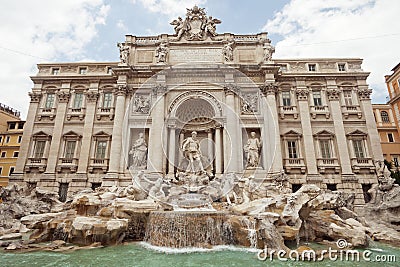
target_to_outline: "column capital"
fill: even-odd
[[[357,92],[359,96],[360,100],[370,100],[370,96],[372,92],[372,89],[370,89],[366,86],[360,86],[357,88]]]
[[[226,95],[233,94],[238,94],[240,93],[240,89],[241,89],[238,85],[229,83],[230,84],[225,84],[223,87],[224,91]]]
[[[342,91],[341,89],[335,86],[332,86],[328,87],[326,91],[328,96],[328,98],[330,101],[335,100],[339,100],[339,96]]]
[[[119,84],[117,88],[115,89],[114,94],[117,96],[125,96],[128,92],[128,88],[126,84]]]
[[[305,87],[296,87],[295,90],[296,95],[298,100],[307,100],[308,98],[308,96],[310,92],[309,88]]]
[[[156,84],[152,89],[154,95],[156,96],[162,94],[164,94],[167,90],[167,86],[163,84]]]
[[[68,92],[63,92],[61,91],[57,93],[58,99],[60,103],[66,103],[68,102],[70,97],[70,93]]]
[[[88,102],[96,102],[99,96],[99,93],[98,92],[88,91],[84,94],[86,95],[86,100],[87,98]]]
[[[276,83],[267,83],[265,84],[260,86],[260,89],[261,91],[265,96],[270,95],[275,95],[278,90],[278,85],[277,87]]]
[[[32,92],[30,92],[28,93],[31,99],[30,103],[31,102],[32,103],[36,103],[40,102],[42,95],[42,93]]]

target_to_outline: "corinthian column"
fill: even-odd
[[[305,158],[307,169],[307,176],[312,179],[319,176],[317,168],[316,156],[315,153],[313,136],[311,123],[309,101],[308,103],[309,89],[305,85],[305,80],[296,80],[296,93],[298,101],[299,107],[300,119],[303,133],[305,152]]]
[[[110,154],[109,169],[107,173],[106,178],[114,178],[114,179],[118,178],[118,174],[122,147],[122,134],[123,120],[125,112],[125,99],[127,91],[127,87],[126,84],[120,84],[114,93],[116,97],[115,115],[112,134],[112,139],[111,143]]]
[[[148,153],[149,153],[147,169],[152,172],[159,173],[164,173],[165,169],[163,166],[163,152],[161,147],[163,140],[162,132],[164,124],[164,106],[165,104],[164,95],[163,95],[167,88],[165,85],[159,84],[153,88],[153,93],[157,98],[151,112],[151,117],[152,121],[149,136],[149,142]]]
[[[241,169],[240,166],[242,166],[242,157],[238,157],[241,155],[241,146],[239,143],[239,119],[238,115],[235,111],[235,93],[240,89],[236,86],[232,85],[228,85],[224,88],[226,95],[226,129],[227,131],[225,135],[226,139],[224,142],[225,151],[226,155],[226,172],[237,172]],[[230,138],[230,142],[228,142],[228,134]]]
[[[68,102],[70,98],[69,88],[69,84],[63,84],[61,91],[57,93],[58,100],[58,104],[56,110],[56,114],[53,132],[52,139],[50,147],[46,171],[47,174],[54,174],[57,163],[59,158],[59,154],[60,144],[62,140],[62,134],[65,116]],[[69,90],[64,92],[63,89]]]
[[[22,182],[24,170],[24,167],[29,156],[29,148],[30,142],[33,132],[34,124],[37,113],[40,100],[41,100],[42,94],[37,92],[30,92],[29,95],[31,99],[28,112],[27,118],[24,127],[23,135],[19,152],[19,156],[16,163],[16,167],[15,171],[11,176],[9,180],[10,183],[18,182]]]
[[[261,102],[262,112],[264,116],[263,125],[262,137],[263,143],[262,149],[263,155],[263,163],[264,167],[267,171],[274,172],[279,172],[283,170],[282,155],[281,148],[280,133],[278,119],[278,115],[276,103],[276,98],[277,86],[271,83],[260,87],[264,95]]]

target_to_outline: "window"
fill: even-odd
[[[2,167],[0,167],[0,177],[2,174]]]
[[[87,73],[87,68],[85,67],[80,67],[79,70],[79,74],[82,74],[83,75]]]
[[[16,158],[19,156],[19,152],[18,151],[14,151],[13,153],[13,157]]]
[[[6,138],[5,143],[9,143],[10,141],[10,136],[6,136]]]
[[[44,152],[46,141],[36,141],[34,149],[34,158],[39,159],[37,158],[42,158],[44,154]]]
[[[325,159],[330,159],[332,157],[331,153],[330,140],[321,140],[319,141],[320,143],[321,157]]]
[[[337,184],[325,184],[327,185],[327,189],[333,191],[337,191]]]
[[[96,151],[96,159],[102,159],[106,158],[106,153],[107,141],[99,141],[97,142]]]
[[[9,129],[15,129],[16,125],[16,123],[12,122],[14,123],[9,123]]]
[[[286,72],[287,70],[287,65],[285,64],[286,65],[282,65],[281,64],[280,69],[282,72]]]
[[[74,109],[78,109],[82,107],[83,99],[83,93],[76,93],[74,97],[73,107]]]
[[[53,68],[52,71],[53,76],[54,75],[58,75],[60,70],[59,68]]]
[[[18,138],[17,143],[21,143],[22,139],[22,136],[18,136]]]
[[[76,145],[76,141],[66,141],[65,148],[65,155],[64,155],[66,159],[73,159],[74,157],[75,149]]]
[[[112,68],[111,67],[107,67],[107,74],[112,74]]]
[[[345,103],[346,106],[351,106],[353,105],[352,96],[352,92],[349,90],[345,90],[347,91],[343,91]]]
[[[392,155],[393,163],[395,167],[399,167],[399,160],[397,154],[396,156]]]
[[[364,148],[363,144],[363,140],[353,140],[353,145],[354,151],[356,158],[365,158]]]
[[[283,106],[291,106],[291,102],[290,93],[289,91],[282,91],[282,98]]]
[[[381,116],[382,122],[387,123],[389,123],[390,122],[388,112],[384,111],[381,111]]]
[[[53,94],[47,94],[47,95],[45,103],[45,108],[48,109],[52,108],[54,104],[55,95]]]
[[[316,64],[308,64],[308,71],[316,71]]]
[[[24,122],[19,122],[18,125],[18,129],[23,129],[24,125]]]
[[[104,93],[103,104],[103,108],[110,108],[111,106],[112,97],[112,93],[108,92],[106,93]]]
[[[6,152],[4,151],[2,152],[1,153],[1,157],[4,158],[6,157]]]
[[[292,140],[293,141],[287,141],[288,149],[288,154],[289,158],[298,158],[297,151],[297,146],[296,141]]]
[[[14,172],[15,167],[10,167],[9,172],[9,176],[13,174]]]
[[[314,106],[322,106],[322,104],[321,91],[313,91],[313,94]]]
[[[344,64],[338,64],[338,71],[346,71],[346,65]]]
[[[394,142],[394,138],[392,133],[389,133],[387,134],[388,138],[388,142]]]

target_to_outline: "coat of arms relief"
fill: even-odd
[[[176,26],[174,28],[177,38],[178,42],[182,37],[187,40],[205,40],[208,36],[213,37],[217,36],[216,29],[216,24],[220,24],[221,21],[212,17],[207,15],[203,8],[199,8],[196,4],[193,8],[187,10],[186,17],[184,20],[180,17],[169,24]]]

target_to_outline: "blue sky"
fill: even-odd
[[[217,27],[217,33],[251,34],[266,31],[276,48],[273,58],[342,57],[364,58],[363,69],[372,73],[367,81],[373,90],[373,102],[385,102],[387,91],[384,82],[384,77],[400,60],[400,29],[396,24],[400,7],[400,1],[396,0],[212,0],[72,0],[65,1],[41,0],[32,0],[8,1],[2,0],[0,15],[2,22],[0,26],[0,93],[0,102],[12,106],[22,112],[22,118],[25,118],[29,103],[28,91],[33,87],[29,77],[37,73],[36,64],[44,62],[107,61],[118,61],[119,57],[116,43],[124,40],[126,33],[138,36],[156,35],[162,33],[173,33],[173,27],[168,23],[179,16],[184,16],[187,8],[196,4],[205,8],[208,14],[223,21]]]

